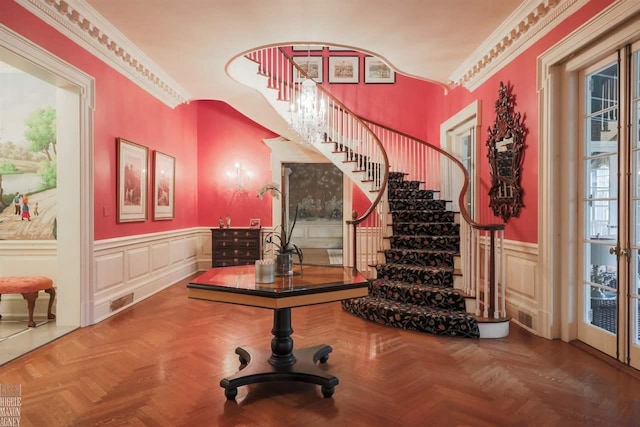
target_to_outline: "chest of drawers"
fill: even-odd
[[[219,267],[252,264],[261,257],[260,233],[260,229],[256,228],[211,228],[212,236],[212,267]]]

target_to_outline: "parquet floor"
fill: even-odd
[[[318,386],[301,383],[266,383],[239,387],[237,402],[226,401],[219,380],[235,372],[239,365],[234,349],[239,345],[269,348],[272,313],[268,310],[187,299],[186,280],[99,324],[73,332],[0,368],[0,384],[22,384],[22,426],[375,426],[640,426],[640,381],[572,345],[536,337],[512,325],[509,338],[494,340],[442,338],[375,325],[343,312],[337,302],[292,310],[295,347],[302,347],[325,343],[334,347],[326,367],[340,379],[333,398],[323,399]]]

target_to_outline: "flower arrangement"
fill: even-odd
[[[298,257],[300,265],[302,266],[303,255],[301,249],[290,241],[297,221],[298,213],[298,206],[296,206],[293,222],[287,231],[286,225],[285,214],[285,209],[282,209],[281,220],[281,224],[275,228],[280,230],[268,233],[265,239],[266,242],[274,245],[277,254],[289,254],[293,255],[295,253]],[[266,184],[259,188],[257,197],[262,200],[267,193],[275,199],[279,199],[282,195],[285,207],[286,205],[286,197],[282,192],[278,184],[274,182]]]

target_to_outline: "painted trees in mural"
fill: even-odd
[[[53,106],[56,101],[56,89],[49,84],[0,62],[0,236],[0,240],[55,239],[57,169],[56,110]]]
[[[312,164],[288,164],[287,167],[291,169],[290,182],[295,183],[290,185],[289,216],[295,212],[295,207],[298,206],[298,220],[341,220],[343,199],[342,172],[332,164],[328,163]]]

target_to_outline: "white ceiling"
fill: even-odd
[[[384,58],[397,70],[405,74],[443,83],[450,82],[454,72],[525,0],[318,0],[314,1],[270,0],[84,0],[190,94],[191,99],[220,99],[232,103],[247,90],[226,76],[225,68],[230,59],[242,52],[266,45],[302,42],[317,44],[349,46]]]

